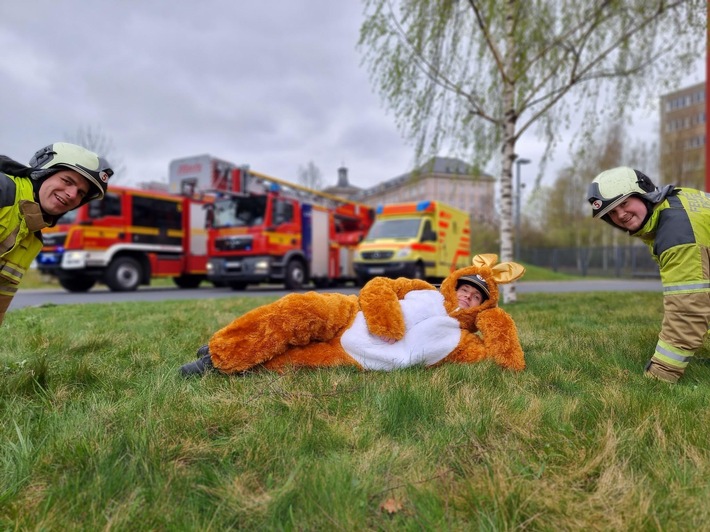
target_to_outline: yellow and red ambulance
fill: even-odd
[[[468,213],[441,202],[433,201],[422,201],[377,206],[375,213],[375,220],[366,237],[357,247],[353,264],[359,282],[363,283],[376,276],[417,278],[437,282],[456,269],[470,265],[470,218]]]

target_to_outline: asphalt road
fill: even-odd
[[[10,311],[24,307],[51,304],[108,303],[130,301],[150,301],[217,298],[243,296],[257,297],[262,296],[274,296],[279,297],[289,292],[280,287],[267,288],[259,287],[251,287],[244,291],[233,291],[227,288],[217,288],[207,286],[192,290],[169,287],[152,288],[146,287],[134,292],[112,292],[105,288],[100,287],[85,293],[70,293],[62,289],[40,290],[20,289],[11,303]],[[660,280],[644,280],[610,279],[606,280],[555,281],[533,282],[520,281],[516,285],[518,293],[551,293],[605,291],[655,291],[660,293],[662,289]],[[352,287],[344,287],[336,289],[318,290],[323,292],[336,291],[349,294],[357,293],[359,289]]]

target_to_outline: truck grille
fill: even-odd
[[[217,239],[215,242],[216,249],[222,251],[228,251],[251,250],[253,241],[252,236],[246,237],[228,237]]]
[[[394,253],[393,251],[364,251],[361,255],[363,259],[368,260],[386,260],[391,259]]]

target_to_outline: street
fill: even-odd
[[[182,289],[171,287],[146,287],[133,292],[111,292],[103,286],[85,293],[71,293],[61,289],[19,290],[11,304],[9,311],[25,307],[52,304],[108,303],[130,301],[154,301],[184,299],[202,299],[232,297],[250,297],[271,296],[280,297],[290,292],[280,286],[268,287],[252,287],[242,291],[233,291],[229,289],[206,286],[195,289]],[[589,292],[596,291],[655,291],[660,293],[663,289],[660,280],[603,279],[605,280],[549,281],[518,282],[516,286],[518,294],[535,293]],[[339,292],[349,294],[357,293],[359,289],[351,286],[317,290],[324,292]]]

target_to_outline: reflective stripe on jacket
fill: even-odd
[[[664,294],[664,317],[658,343],[653,357],[671,366],[685,368],[697,349],[702,345],[710,320],[710,195],[700,190],[684,188],[667,197],[657,206],[647,222],[634,236],[641,238],[649,247],[654,259],[659,265]]]
[[[44,220],[38,203],[34,201],[32,181],[28,178],[15,177],[0,173],[0,197],[2,201],[0,205],[0,324],[17,290],[17,286],[34,259],[42,248],[42,240],[36,233],[48,225]]]

